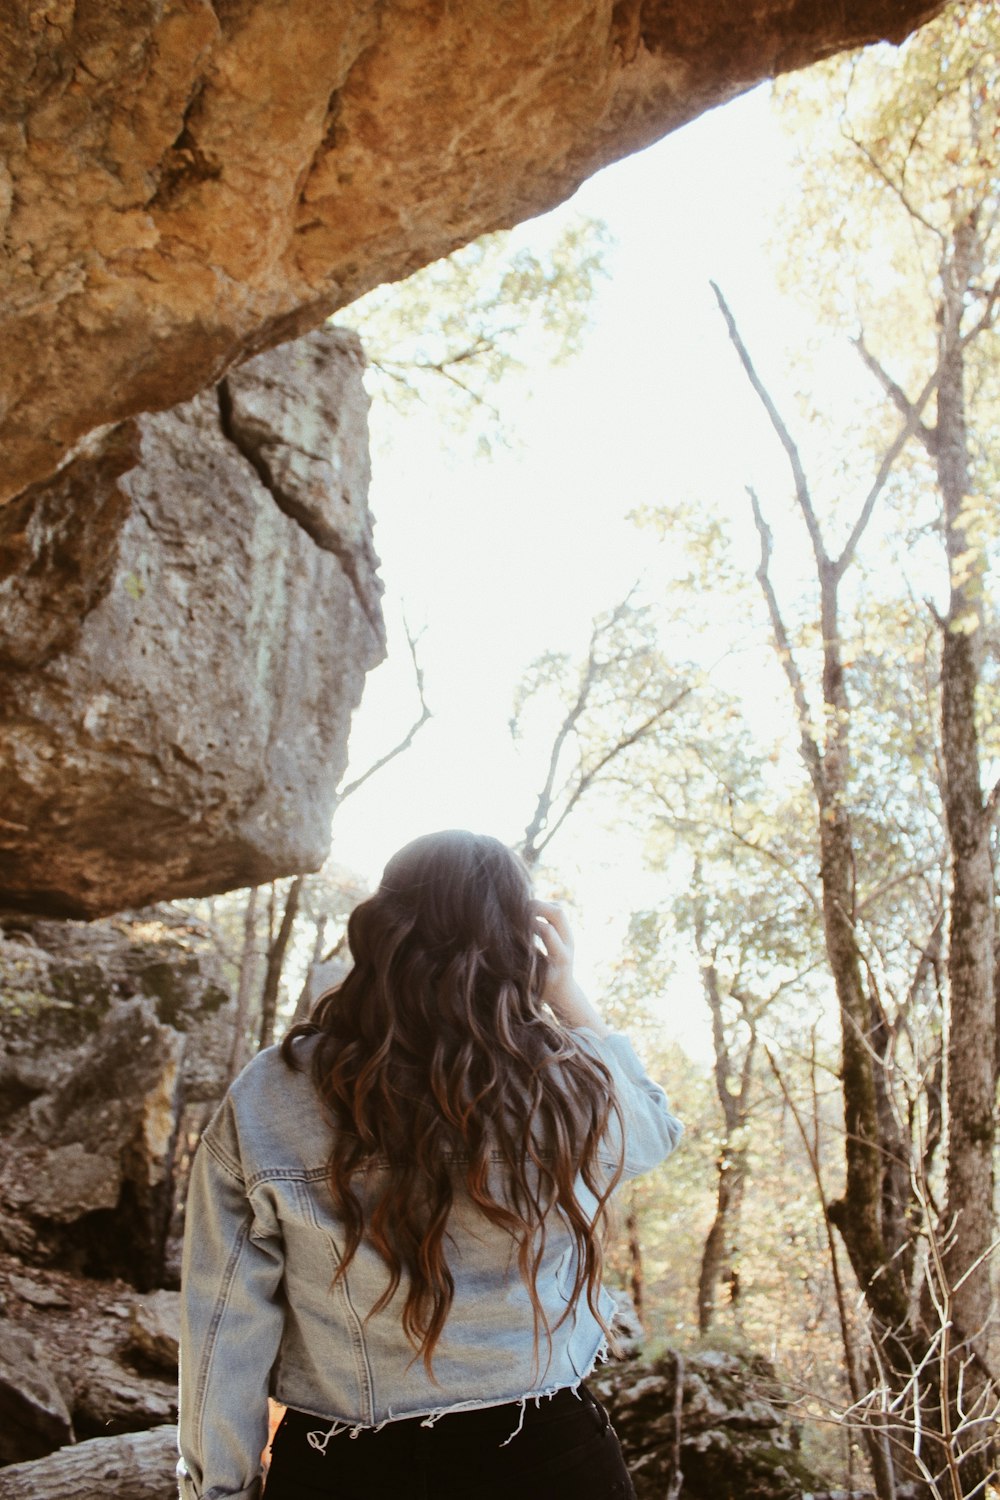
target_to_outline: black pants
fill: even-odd
[[[568,1388],[549,1398],[527,1400],[519,1432],[511,1438],[521,1419],[520,1402],[446,1414],[428,1428],[419,1417],[391,1421],[382,1428],[361,1430],[352,1438],[346,1430],[329,1439],[323,1452],[309,1443],[307,1433],[327,1430],[327,1422],[294,1410],[287,1411],[274,1438],[264,1500],[550,1500],[567,1495],[576,1500],[635,1500],[635,1492],[624,1464],[618,1439],[604,1409],[583,1385],[576,1394]]]

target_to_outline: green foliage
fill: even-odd
[[[937,306],[953,257],[956,233],[966,228],[974,240],[964,323],[968,331],[988,311],[1000,268],[1000,92],[997,87],[1000,46],[1000,9],[988,2],[954,4],[897,50],[884,46],[837,58],[781,82],[774,90],[779,113],[797,142],[796,193],[790,193],[774,242],[782,282],[830,326],[863,338],[912,399],[937,360]],[[980,495],[989,495],[996,478],[995,419],[1000,391],[1000,338],[994,321],[967,349],[969,407],[974,470]],[[885,426],[869,422],[860,433],[868,448],[883,444]]]
[[[506,437],[496,393],[504,380],[544,361],[559,362],[577,354],[585,333],[598,280],[607,275],[608,231],[599,221],[582,217],[568,224],[544,252],[518,246],[511,232],[491,233],[421,270],[403,282],[377,288],[339,315],[360,331],[368,357],[374,395],[404,412],[423,402],[456,432],[471,435],[483,452]]]

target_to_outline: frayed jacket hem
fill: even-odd
[[[311,1447],[325,1454],[330,1440],[348,1434],[350,1438],[356,1438],[363,1432],[378,1432],[392,1422],[421,1419],[420,1426],[429,1428],[448,1415],[514,1405],[520,1407],[517,1425],[500,1446],[506,1446],[521,1430],[527,1404],[534,1401],[537,1409],[542,1400],[550,1399],[563,1390],[570,1390],[578,1396],[580,1386],[598,1365],[609,1359],[607,1339],[603,1336],[584,1373],[571,1382],[553,1385],[527,1392],[523,1396],[476,1399],[424,1410],[390,1413],[379,1422],[372,1424],[305,1411],[305,1415],[316,1416],[318,1421],[330,1423],[326,1429],[318,1428],[307,1432],[307,1439]]]

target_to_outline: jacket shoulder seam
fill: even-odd
[[[213,1137],[207,1133],[203,1133],[200,1142],[209,1152],[221,1167],[241,1185],[244,1185],[244,1178],[240,1165],[229,1156]]]

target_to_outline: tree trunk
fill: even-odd
[[[989,1248],[993,1231],[994,1063],[997,1053],[988,805],[982,797],[974,712],[978,671],[980,560],[970,541],[965,513],[968,486],[961,323],[977,252],[974,218],[957,229],[941,266],[940,359],[915,404],[869,355],[864,356],[907,419],[888,449],[844,550],[835,560],[826,550],[798,450],[758,377],[721,292],[715,292],[741,360],[789,456],[799,507],[813,546],[819,584],[823,663],[824,736],[821,751],[810,722],[808,701],[769,575],[772,540],[753,491],[749,491],[761,544],[759,579],[770,613],[778,653],[796,705],[802,750],[818,802],[825,945],[841,1013],[846,1175],[843,1197],[827,1210],[840,1233],[872,1318],[881,1390],[893,1398],[895,1456],[907,1475],[922,1484],[927,1467],[942,1478],[949,1500],[980,1492],[988,1467],[983,1449],[991,1387],[980,1358],[989,1312]],[[935,457],[944,504],[951,591],[941,668],[946,814],[952,858],[946,1108],[949,1137],[946,1220],[931,1243],[930,1266],[938,1301],[928,1300],[923,1324],[910,1304],[909,1268],[913,1238],[921,1226],[911,1215],[907,1179],[898,1162],[902,1143],[891,1107],[891,1085],[877,996],[865,994],[863,959],[857,941],[852,830],[848,811],[850,714],[839,635],[838,588],[897,455],[915,434]],[[923,406],[936,390],[938,411],[934,430],[922,421]],[[892,1500],[895,1487],[891,1471],[879,1483],[880,1500]],[[957,1401],[959,1373],[965,1377],[964,1417]],[[993,299],[978,328],[987,328]],[[959,1359],[950,1355],[957,1334]]]
[[[630,1270],[629,1287],[633,1306],[640,1324],[644,1324],[644,1312],[645,1290],[643,1258],[635,1194],[634,1189],[630,1196],[628,1210],[625,1221]]]
[[[280,927],[269,946],[266,971],[261,1003],[261,1021],[259,1043],[261,1049],[273,1045],[278,995],[283,965],[298,909],[303,884],[305,876],[297,876],[290,884]]]
[[[292,1018],[290,1024],[295,1025],[307,1020],[313,1007],[313,980],[314,972],[321,959],[328,919],[327,914],[321,914],[317,919],[316,929],[312,953]]]
[[[996,1011],[994,988],[994,885],[989,842],[989,824],[982,792],[976,714],[982,632],[980,592],[984,559],[968,533],[966,508],[969,486],[961,320],[973,244],[973,226],[957,226],[953,254],[945,273],[941,326],[943,352],[935,448],[943,504],[950,583],[949,609],[942,628],[942,748],[945,771],[945,802],[952,875],[948,952],[949,1004],[946,1062],[946,1096],[948,1139],[946,1207],[942,1235],[956,1358],[951,1378],[956,1384],[959,1364],[975,1354],[979,1372],[972,1389],[985,1387],[986,1337],[991,1311],[989,1252],[994,1235],[994,1175]],[[985,1480],[991,1470],[984,1454],[962,1458],[962,1480],[968,1487]]]
[[[738,1285],[734,1253],[737,1243],[746,1176],[745,1149],[734,1148],[728,1140],[723,1146],[718,1163],[716,1212],[703,1249],[698,1286],[698,1324],[700,1333],[705,1334],[709,1329],[715,1316],[717,1290],[722,1281],[729,1281],[731,1300],[736,1302]]]
[[[249,889],[244,915],[243,942],[240,961],[233,1041],[229,1065],[229,1075],[232,1080],[241,1070],[246,1060],[248,1023],[250,1018],[250,1003],[256,970],[256,917],[258,893],[259,888],[255,886]]]
[[[746,1123],[756,1045],[756,1028],[745,1000],[741,1002],[743,1017],[749,1031],[741,1063],[739,1092],[734,1092],[730,1085],[733,1062],[724,1021],[722,996],[714,952],[708,951],[701,894],[701,864],[696,858],[693,885],[698,893],[694,929],[704,994],[712,1021],[715,1087],[723,1117],[723,1140],[717,1164],[717,1199],[716,1214],[704,1244],[698,1284],[697,1309],[699,1332],[706,1333],[715,1317],[717,1289],[723,1278],[729,1281],[731,1303],[737,1302],[739,1282],[735,1265],[743,1197],[748,1168],[745,1144],[734,1144]]]
[[[886,1336],[893,1369],[902,1374],[909,1364],[897,1338],[907,1324],[908,1300],[899,1265],[891,1261],[884,1236],[883,1199],[890,1186],[884,1179],[891,1165],[893,1142],[883,1142],[876,1079],[877,1052],[873,1044],[871,1011],[865,989],[856,932],[854,847],[848,805],[850,706],[846,691],[839,633],[837,593],[839,578],[835,565],[824,559],[820,566],[823,684],[826,729],[819,800],[820,867],[825,944],[841,1014],[842,1064],[841,1071],[844,1106],[846,1177],[843,1199],[830,1205],[830,1216],[841,1235],[860,1287]]]
[[[176,1500],[177,1427],[166,1425],[144,1432],[97,1438],[59,1449],[44,1458],[0,1468],[0,1500],[109,1500]]]

